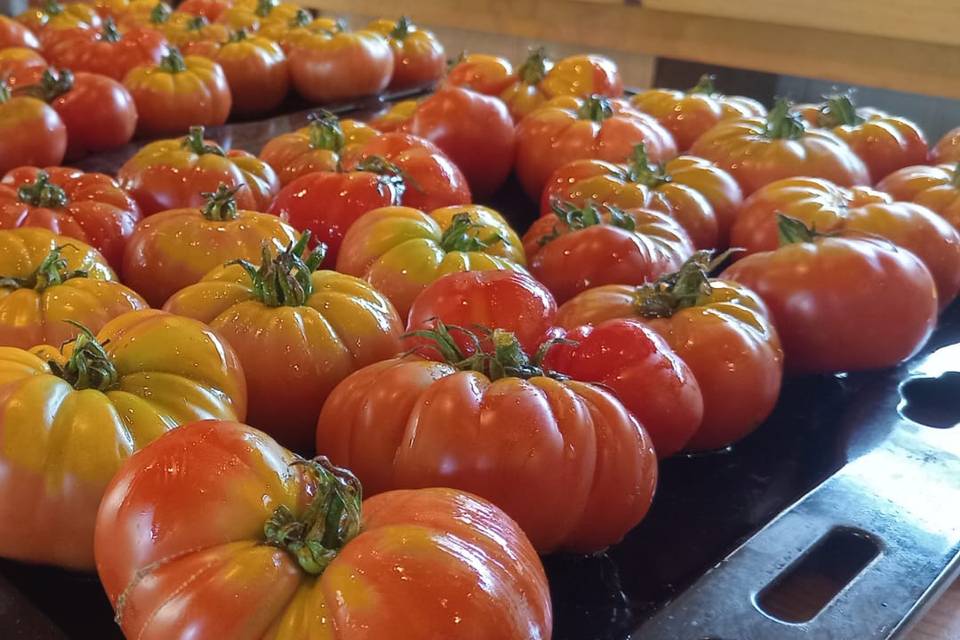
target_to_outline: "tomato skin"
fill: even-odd
[[[946,133],[931,150],[930,155],[930,161],[935,164],[960,162],[960,126]]]
[[[644,143],[651,162],[663,162],[677,155],[676,146],[670,134],[651,117],[633,109],[626,101],[614,99],[598,103],[592,99],[587,100],[568,96],[553,99],[524,118],[517,127],[516,168],[517,175],[530,199],[538,201],[551,174],[560,167],[574,160],[591,158],[612,162],[622,162],[629,158],[637,144]],[[589,109],[591,104],[609,106],[600,114],[594,115]]]
[[[476,54],[472,53],[467,55],[450,69],[444,81],[445,83],[466,88],[490,96],[500,96],[505,89],[516,80],[513,67],[509,61],[501,57],[485,54]]]
[[[522,270],[525,263],[524,250],[519,238],[499,213],[481,205],[444,207],[427,213],[407,207],[387,207],[368,211],[351,226],[343,240],[336,264],[336,270],[364,279],[390,299],[402,317],[406,317],[414,298],[432,282],[449,273],[461,271],[500,270]],[[493,242],[481,250],[444,249],[443,238],[454,224],[457,215],[467,215],[475,226],[468,232],[471,237],[484,239],[498,236],[501,240]]]
[[[387,88],[394,71],[394,55],[386,38],[372,31],[356,31],[335,33],[314,33],[299,39],[292,44],[288,56],[292,82],[296,90],[306,99],[318,105],[378,94]]]
[[[48,40],[56,39],[64,29],[85,28],[95,29],[100,27],[102,22],[98,14],[92,6],[81,2],[70,2],[65,4],[53,3],[57,8],[58,12],[49,12],[46,7],[29,9],[21,14],[17,15],[15,19],[29,28],[35,33],[43,45]]]
[[[263,525],[280,504],[302,518],[319,485],[294,455],[257,430],[237,423],[205,421],[174,430],[125,464],[108,490],[98,517],[96,539],[98,571],[125,635],[150,640],[183,638],[194,628],[224,638],[262,638],[266,640],[385,638],[415,640],[429,634],[452,639],[466,627],[479,637],[506,640],[550,640],[552,621],[548,586],[540,560],[519,527],[496,507],[474,496],[446,489],[389,492],[363,502],[361,533],[347,543],[319,578],[305,574],[287,550],[264,544]],[[187,604],[183,614],[167,615],[174,602]],[[205,578],[197,580],[197,561],[206,565]],[[157,468],[172,469],[167,475],[153,472]],[[146,521],[146,530],[133,523]],[[379,604],[370,608],[368,598]]]
[[[146,145],[119,169],[117,178],[123,188],[135,198],[146,217],[168,209],[202,206],[205,202],[203,193],[216,191],[220,184],[239,189],[235,195],[238,208],[264,211],[280,189],[276,175],[270,166],[245,151],[233,150],[225,152],[199,152],[191,147],[184,146],[184,137],[157,141]],[[215,146],[210,140],[202,140],[205,147]]]
[[[960,178],[953,163],[934,166],[920,165],[901,169],[889,175],[877,184],[877,189],[889,193],[895,200],[912,202],[926,207],[942,217],[960,231]]]
[[[560,342],[550,348],[543,366],[576,379],[593,382],[611,391],[636,418],[649,434],[659,459],[663,459],[679,453],[699,428],[703,418],[703,397],[693,373],[658,334],[638,321],[629,319],[611,319],[595,325],[583,325],[566,332],[562,337],[571,342]]]
[[[409,358],[379,362],[350,375],[333,391],[323,409],[317,427],[317,448],[337,464],[349,464],[371,494],[398,488],[452,486],[487,498],[516,520],[540,554],[562,549],[584,552],[595,551],[617,542],[646,515],[656,483],[656,456],[647,433],[611,394],[587,383],[536,376],[526,379],[507,377],[492,381],[483,373],[456,370],[445,363]],[[501,428],[505,424],[514,425],[509,431]]]
[[[5,173],[18,166],[25,165],[53,166],[58,165],[63,161],[67,145],[67,132],[62,120],[52,108],[39,99],[23,96],[6,97],[6,87],[0,81],[0,172]]]
[[[177,6],[178,11],[191,14],[195,16],[202,16],[213,22],[217,20],[224,11],[232,7],[233,3],[229,0],[186,0]]]
[[[218,45],[211,43],[201,43],[212,47],[215,52],[210,58],[222,68],[231,92],[233,113],[244,115],[262,114],[275,109],[287,96],[290,85],[287,59],[279,45],[272,41],[252,34],[237,41],[231,41]],[[194,50],[188,47],[187,51],[193,54]]]
[[[414,24],[404,17],[397,21],[385,19],[378,19],[367,25],[366,29],[379,33],[388,39],[395,60],[393,72],[388,88],[396,90],[427,86],[437,81],[442,77],[446,64],[444,47],[432,32],[425,30]]]
[[[311,135],[312,126],[308,126],[295,131],[283,134],[268,141],[261,151],[259,157],[276,171],[281,184],[285,186],[294,180],[307,174],[321,171],[332,172],[337,171],[343,151],[329,148],[320,140],[313,139]],[[346,149],[366,143],[379,135],[377,130],[363,122],[347,119],[339,122]]]
[[[135,67],[124,77],[124,84],[134,98],[139,116],[138,125],[138,135],[150,136],[184,133],[192,126],[213,126],[225,124],[233,101],[222,67],[206,58],[198,56],[186,56],[182,61],[183,68],[175,66],[168,68],[163,63],[155,66],[146,65]]]
[[[19,47],[39,50],[41,47],[40,41],[32,31],[26,26],[6,16],[0,16],[0,50],[8,48]]]
[[[271,2],[262,3],[256,2],[238,2],[221,13],[217,20],[231,31],[240,31],[257,32],[273,24],[287,24],[296,17],[299,7],[291,2]]]
[[[469,90],[452,86],[443,87],[419,103],[409,119],[399,129],[432,142],[449,157],[464,174],[474,195],[484,197],[494,194],[505,182],[513,166],[516,136],[512,118],[501,100]]]
[[[50,207],[34,206],[19,199],[17,189],[35,182],[40,169],[36,167],[20,167],[7,173],[0,182],[0,228],[42,227],[92,245],[103,255],[114,269],[119,269],[125,245],[141,217],[137,203],[122,190],[114,179],[104,174],[82,172],[72,168],[50,167],[44,169],[52,183],[63,189],[69,202],[63,207]]]
[[[888,195],[866,187],[844,189],[825,181],[812,178],[795,178],[773,182],[755,193],[745,201],[732,232],[732,243],[750,253],[775,250],[778,245],[777,212],[796,218],[822,233],[841,231],[879,236],[914,253],[929,269],[936,283],[941,307],[948,305],[960,291],[960,233],[942,218],[919,204],[895,202]]]
[[[540,217],[522,237],[531,274],[548,288],[560,304],[589,288],[606,284],[641,284],[677,270],[693,253],[693,245],[683,228],[668,215],[648,209],[630,209],[622,213],[633,222],[634,229],[621,228],[613,222],[609,211],[601,213],[602,223],[579,229],[568,227],[556,214]]]
[[[32,49],[20,47],[0,49],[0,77],[12,91],[38,83],[48,66],[46,59],[39,53]]]
[[[77,72],[81,71],[103,75],[122,82],[129,71],[141,65],[157,65],[166,53],[169,45],[166,39],[159,31],[144,27],[135,27],[130,29],[106,31],[83,28],[65,30],[45,43],[43,53],[51,65]]]
[[[798,373],[827,373],[891,367],[915,354],[924,344],[935,326],[937,315],[937,293],[930,271],[913,254],[878,240],[828,237],[809,242],[791,244],[744,258],[727,269],[722,276],[742,283],[757,292],[769,308],[783,344],[787,370]],[[896,299],[896,313],[891,313],[890,302]]]
[[[772,411],[778,399],[783,373],[783,355],[774,325],[769,319],[763,301],[744,286],[729,281],[710,279],[712,292],[698,300],[698,304],[681,310],[668,318],[643,318],[636,306],[638,288],[624,285],[608,285],[588,290],[562,305],[556,317],[557,325],[570,329],[586,323],[595,324],[614,318],[636,318],[661,335],[676,353],[690,368],[699,384],[703,397],[703,422],[686,447],[693,450],[709,450],[725,447],[743,438],[759,426]]]
[[[606,57],[594,54],[568,56],[560,60],[548,70],[541,84],[544,91],[550,98],[561,96],[585,97],[595,95],[617,98],[623,95],[623,83],[616,65],[613,61]]]
[[[115,387],[105,392],[92,388],[78,390],[51,372],[50,361],[63,366],[72,352],[73,342],[60,349],[46,344],[27,351],[0,347],[0,360],[6,373],[2,386],[0,430],[6,444],[0,458],[4,473],[0,488],[0,553],[5,557],[84,570],[94,568],[94,522],[103,491],[126,457],[176,425],[204,418],[242,419],[245,413],[245,391],[242,371],[231,347],[201,323],[154,310],[145,309],[124,314],[108,322],[97,335],[119,377]],[[29,509],[31,519],[15,517]],[[58,478],[59,482],[48,482],[43,479]]]

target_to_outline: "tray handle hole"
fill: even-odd
[[[923,377],[913,378],[904,382],[900,390],[902,400],[898,408],[904,417],[918,424],[935,428],[946,429],[960,425],[960,372],[948,371],[937,377]]]
[[[881,544],[869,534],[861,530],[845,527],[838,527],[833,529],[816,542],[812,548],[762,590],[757,599],[757,604],[762,611],[772,618],[787,623],[796,624],[808,622],[818,614],[880,554]]]

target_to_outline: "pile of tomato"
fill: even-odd
[[[538,49],[517,67],[497,56],[470,54],[445,71],[442,45],[407,19],[374,22],[360,31],[280,1],[186,0],[175,12],[161,2],[110,0],[96,6],[54,3],[13,20],[0,18],[0,350],[0,556],[98,573],[128,638],[550,638],[552,623],[548,586],[538,554],[598,552],[618,542],[644,519],[655,496],[659,458],[732,446],[762,425],[777,403],[783,377],[895,367],[921,350],[960,287],[960,131],[930,149],[921,130],[904,118],[856,106],[846,94],[809,106],[721,95],[708,77],[688,91],[654,89],[626,96],[617,67],[601,55],[579,55],[555,61]],[[439,81],[432,94],[395,104],[366,124],[317,110],[306,127],[277,136],[260,149],[227,149],[204,137],[204,126],[276,109],[291,87],[317,105]],[[166,137],[143,144],[113,177],[60,166],[63,159],[124,144],[136,134]],[[522,234],[487,203],[513,176],[525,193],[532,223]]]

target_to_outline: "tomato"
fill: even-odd
[[[28,350],[0,347],[0,434],[5,444],[0,453],[0,499],[0,556],[85,570],[94,568],[94,520],[104,489],[125,458],[160,435],[182,423],[208,418],[239,420],[245,415],[245,394],[242,370],[230,346],[200,322],[146,309],[123,314],[107,323],[96,336],[83,330],[76,340],[61,347],[42,345]]]
[[[299,8],[296,4],[274,0],[258,0],[257,2],[245,3],[237,3],[223,11],[217,19],[233,32],[241,30],[256,32],[271,23],[286,23],[297,16]]]
[[[931,151],[930,156],[930,160],[934,163],[939,163],[960,162],[960,126],[946,133],[938,142]]]
[[[323,32],[336,33],[346,31],[346,23],[341,19],[321,16],[316,18],[306,9],[300,8],[294,16],[287,21],[272,21],[262,26],[257,33],[263,37],[276,41],[287,55],[294,44],[308,38],[314,34]]]
[[[387,39],[377,33],[370,31],[338,32],[322,31],[303,36],[292,42],[288,54],[292,82],[297,91],[307,100],[322,104],[348,100],[381,93],[388,85],[394,72],[394,56]]]
[[[514,70],[509,61],[501,57],[492,55],[471,53],[463,56],[452,66],[444,80],[447,84],[464,87],[483,94],[493,96],[500,96],[515,80]]]
[[[940,217],[924,207],[911,203],[895,202],[886,194],[864,187],[845,189],[827,181],[810,178],[795,178],[773,182],[755,193],[745,201],[732,231],[732,243],[750,253],[775,250],[779,245],[778,213],[797,219],[823,233],[841,231],[883,238],[914,253],[928,268],[936,283],[941,305],[945,307],[955,298],[960,288],[960,233]]]
[[[610,390],[637,419],[650,435],[658,457],[662,459],[680,452],[700,426],[703,416],[703,397],[693,373],[659,335],[638,321],[629,319],[612,319],[597,324],[577,327],[562,335],[563,339],[550,348],[544,360],[544,366],[578,380],[590,381]]]
[[[230,112],[232,101],[226,77],[221,67],[207,58],[196,56],[183,57],[175,48],[157,66],[139,66],[130,71],[124,79],[124,84],[134,98],[139,115],[138,134],[145,135],[176,134],[196,125],[211,126],[224,124]]]
[[[613,395],[597,386],[556,376],[542,367],[539,356],[528,358],[513,335],[498,329],[490,337],[494,349],[467,357],[441,322],[431,332],[445,358],[440,362],[409,357],[380,362],[355,372],[334,389],[324,407],[317,425],[317,449],[337,464],[349,464],[371,494],[402,488],[442,486],[464,490],[488,499],[514,518],[541,554],[561,549],[582,552],[597,551],[617,542],[645,516],[652,500],[657,474],[656,454],[644,429]]]
[[[540,283],[527,274],[518,270],[459,271],[443,276],[429,285],[415,298],[408,315],[407,331],[414,332],[429,329],[436,318],[450,327],[468,328],[482,326],[506,330],[517,337],[523,349],[529,353],[535,353],[542,344],[553,337],[557,305],[551,293]],[[409,349],[415,349],[420,356],[433,358],[440,356],[433,342],[410,336],[405,339]],[[473,353],[475,348],[466,335],[454,330],[453,336],[459,348],[467,353]],[[489,345],[488,339],[480,342]]]
[[[181,24],[187,22],[190,18],[189,14],[174,12],[170,5],[162,0],[142,0],[131,4],[117,16],[116,20],[120,26],[128,28],[141,27],[149,27],[155,29],[168,37],[168,31],[173,28],[174,24]]]
[[[667,213],[682,225],[697,249],[727,246],[730,227],[742,202],[742,192],[732,176],[708,161],[692,156],[679,156],[661,165],[650,163],[643,144],[636,146],[633,155],[626,164],[620,165],[593,159],[577,160],[560,167],[551,175],[540,199],[541,215],[551,215],[554,201],[565,201],[581,207],[589,203],[625,209],[647,207]]]
[[[39,40],[31,30],[22,24],[6,16],[0,15],[0,50],[8,48],[28,48],[36,50],[40,49],[41,45]]]
[[[399,351],[403,323],[386,297],[359,279],[332,271],[314,271],[323,259],[322,249],[307,258],[302,255],[309,238],[305,234],[298,243],[274,255],[268,249],[258,267],[248,262],[217,268],[196,284],[178,291],[166,302],[165,310],[206,322],[235,348],[246,373],[249,401],[248,423],[265,431],[293,450],[306,452],[312,449],[316,423],[323,403],[336,384],[358,368],[392,357]]]
[[[892,195],[895,200],[909,201],[925,206],[950,222],[956,229],[960,230],[960,174],[957,170],[957,165],[943,164],[938,166],[919,165],[902,169],[891,174],[877,184],[877,188]]]
[[[65,30],[45,44],[44,53],[51,65],[77,71],[97,73],[122,82],[128,72],[138,66],[159,64],[168,49],[168,44],[164,36],[154,29],[138,27],[122,31],[117,29],[112,20],[108,19],[101,30],[85,29],[75,29]]]
[[[186,0],[177,6],[178,11],[191,14],[195,16],[202,16],[211,22],[216,21],[223,12],[233,6],[232,0]]]
[[[518,67],[507,86],[500,92],[499,96],[505,103],[515,122],[519,122],[527,115],[544,105],[551,98],[543,89],[541,84],[547,73],[552,68],[553,62],[547,58],[545,50],[541,47],[531,50],[526,60]]]
[[[56,112],[42,101],[35,98],[24,96],[12,96],[6,83],[0,78],[0,172],[6,172],[15,167],[26,164],[47,165],[58,165],[62,162],[67,146],[67,132],[62,120]]]
[[[260,256],[265,245],[279,249],[297,240],[297,231],[276,217],[268,214],[239,209],[233,197],[233,191],[221,185],[215,193],[208,194],[207,203],[202,209],[194,207],[167,210],[142,220],[128,241],[123,259],[122,273],[124,282],[140,293],[152,306],[160,306],[176,291],[199,281],[211,270],[233,260],[253,260]]]
[[[525,259],[523,247],[515,232],[498,212],[480,205],[443,207],[428,213],[406,207],[386,207],[367,212],[352,225],[344,237],[336,264],[337,271],[363,278],[392,302],[402,317],[406,317],[413,300],[427,285],[448,273],[497,269],[522,270]]]
[[[636,318],[660,334],[693,372],[703,394],[703,421],[686,447],[695,450],[707,450],[725,447],[743,438],[759,426],[773,410],[779,396],[783,367],[783,354],[776,331],[760,298],[747,288],[731,281],[709,278],[709,252],[698,252],[677,272],[643,286],[611,285],[590,289],[562,305],[556,317],[557,324],[568,329],[584,324],[595,324],[614,318]]]
[[[378,136],[379,132],[364,123],[353,120],[340,120],[329,112],[318,114],[311,114],[309,125],[295,131],[281,135],[268,141],[259,154],[260,159],[272,166],[276,172],[282,185],[286,185],[295,179],[307,174],[320,171],[335,172],[340,165],[341,155],[345,148],[361,145]]]
[[[0,49],[0,77],[10,89],[15,90],[38,83],[48,66],[44,57],[32,49],[16,47],[12,48]]]
[[[0,346],[26,349],[43,344],[60,345],[77,337],[81,330],[73,323],[78,323],[92,331],[97,332],[110,320],[126,312],[147,308],[147,303],[136,293],[118,282],[94,249],[75,240],[63,238],[39,229],[24,229],[12,231],[0,231],[0,243],[5,250],[0,261]]]
[[[125,636],[148,640],[184,638],[198,629],[222,638],[277,640],[380,638],[406,640],[459,637],[465,628],[476,637],[503,640],[550,640],[552,624],[549,589],[539,558],[520,528],[499,509],[477,497],[447,489],[390,492],[361,501],[362,488],[349,471],[333,468],[324,458],[304,462],[261,432],[237,423],[205,421],[172,431],[126,463],[108,489],[96,525],[96,555],[99,574]]]
[[[80,2],[73,2],[62,4],[54,0],[46,0],[41,7],[30,9],[16,16],[17,20],[35,32],[43,44],[48,39],[53,39],[59,37],[61,31],[66,29],[81,28],[95,29],[101,25],[101,21],[93,6]]]
[[[172,44],[178,47],[187,48],[191,46],[206,43],[221,44],[228,41],[231,32],[225,25],[218,23],[212,23],[202,16],[195,16],[174,12],[166,22],[160,27]]]
[[[504,104],[498,99],[466,89],[449,85],[441,88],[418,104],[408,120],[399,129],[431,141],[453,160],[467,178],[472,193],[479,197],[489,197],[501,188],[510,174],[513,165],[516,137],[513,122]]]
[[[796,114],[790,112],[790,103],[780,99],[765,120],[759,117],[736,119],[722,122],[700,137],[690,150],[691,154],[708,159],[729,172],[737,179],[746,196],[763,186],[779,179],[797,176],[809,176],[827,179],[843,186],[865,185],[870,181],[866,167],[847,145],[834,134],[823,129],[811,128]]]
[[[755,100],[741,96],[730,96],[718,93],[714,84],[715,76],[704,74],[697,85],[687,91],[659,88],[648,89],[637,94],[631,98],[631,104],[639,110],[655,117],[674,137],[680,150],[685,152],[707,131],[722,121],[754,117],[764,117],[767,113],[765,107]]]
[[[114,268],[119,268],[126,242],[140,218],[139,208],[111,177],[98,173],[84,173],[76,169],[53,167],[42,170],[35,167],[21,167],[7,173],[0,182],[0,228],[42,227],[93,245]]]
[[[653,162],[662,162],[676,156],[676,146],[670,134],[651,117],[635,110],[624,101],[595,96],[585,99],[563,97],[554,99],[524,118],[517,128],[516,173],[529,198],[538,201],[550,175],[558,168],[574,160],[591,158],[612,162],[622,162],[629,158],[637,144],[644,143],[649,157]]]
[[[617,98],[623,95],[623,83],[616,64],[608,58],[595,54],[569,56],[560,60],[547,71],[541,83],[544,92],[551,98],[562,96],[586,97],[598,95],[613,98]]]
[[[847,93],[827,97],[823,104],[799,106],[798,110],[811,125],[831,130],[852,149],[864,163],[869,171],[871,183],[875,183],[894,171],[907,166],[926,163],[928,153],[928,144],[922,131],[916,124],[906,118],[890,115],[877,109],[856,107]]]
[[[606,284],[642,284],[678,269],[693,252],[693,245],[683,228],[668,215],[648,209],[621,210],[614,207],[599,209],[590,203],[581,208],[558,201],[554,213],[537,220],[523,237],[531,274],[549,289],[559,304],[589,288]]]
[[[365,29],[379,33],[388,39],[394,58],[394,70],[388,88],[394,90],[400,90],[428,86],[439,80],[445,71],[446,64],[444,47],[432,32],[422,29],[406,16],[402,16],[396,21],[385,19],[373,20]]]
[[[131,141],[136,127],[137,113],[132,97],[123,85],[109,77],[94,73],[46,70],[43,75],[39,85],[28,88],[27,92],[48,102],[59,115],[67,130],[67,158],[79,158],[91,153],[120,147]]]
[[[137,201],[145,216],[168,209],[200,206],[206,202],[203,193],[216,191],[220,183],[237,190],[234,197],[240,209],[265,210],[280,187],[277,178],[270,166],[248,153],[240,150],[225,151],[217,145],[203,138],[203,127],[191,127],[188,135],[183,138],[156,141],[145,146],[121,167],[117,175],[119,182]]]
[[[937,291],[929,271],[916,256],[885,241],[871,238],[827,236],[814,232],[801,221],[778,214],[782,240],[778,249],[747,256],[727,269],[722,275],[752,288],[763,299],[770,311],[782,341],[788,370],[800,373],[829,373],[891,367],[907,359],[921,348],[935,327],[937,315]],[[896,310],[890,308],[894,299]]]

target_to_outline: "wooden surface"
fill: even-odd
[[[924,615],[911,632],[907,635],[906,640],[960,640],[960,581],[958,581],[937,601],[928,613]]]

